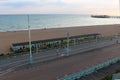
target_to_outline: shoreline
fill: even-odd
[[[58,27],[48,28],[47,27],[39,29],[35,29],[34,28],[32,29],[31,27],[31,31],[37,30],[41,30],[52,29],[57,29],[70,28],[78,28],[89,27],[102,26],[111,25],[109,26],[114,25],[112,26],[116,25],[120,25],[120,24],[106,24],[102,25],[92,25],[80,26],[70,26],[62,27],[58,28],[60,27],[56,28]],[[28,31],[28,29],[22,29],[20,30],[7,31],[0,31],[0,33],[9,32],[17,32],[24,31]]]
[[[57,28],[51,28],[41,29],[37,29],[31,30],[31,40],[34,41],[40,40],[51,39],[55,38],[66,37],[66,33],[69,32],[70,34],[70,36],[81,35],[87,34],[98,33],[102,34],[104,37],[108,37],[120,34],[120,24],[115,24],[111,25],[102,25],[86,26],[77,26],[73,27]],[[10,52],[10,48],[13,42],[14,43],[28,42],[28,31],[26,30],[21,30],[19,31],[14,31],[0,32],[0,54],[3,53],[5,54],[6,53]]]

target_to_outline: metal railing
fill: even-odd
[[[120,62],[120,57],[115,57],[117,58],[114,58],[103,63],[97,65],[89,68],[82,71],[78,72],[65,76],[58,79],[56,80],[73,80],[83,77],[96,71],[102,68],[106,67],[110,65],[118,62],[119,60]]]

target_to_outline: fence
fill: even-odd
[[[117,58],[114,58],[103,63],[97,65],[89,68],[82,71],[71,74],[58,79],[56,80],[73,80],[83,77],[96,71],[102,68],[106,67],[119,61],[120,61],[120,57],[115,57]]]
[[[116,73],[118,74],[113,74],[112,79],[113,80],[120,80],[120,73]]]

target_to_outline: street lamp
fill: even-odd
[[[120,15],[120,0],[119,1],[119,17]]]
[[[69,32],[67,32],[67,52],[66,56],[69,56]]]
[[[29,52],[30,50],[29,55],[29,59],[31,65],[33,62],[32,56],[31,43],[31,34],[29,22],[29,14],[28,17],[28,29],[29,41],[29,50],[30,48]]]
[[[120,13],[120,0],[119,1],[119,15]]]

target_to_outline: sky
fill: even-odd
[[[0,14],[102,14],[107,15],[105,14],[110,15],[118,15],[120,14],[119,9],[119,0],[0,0]]]

